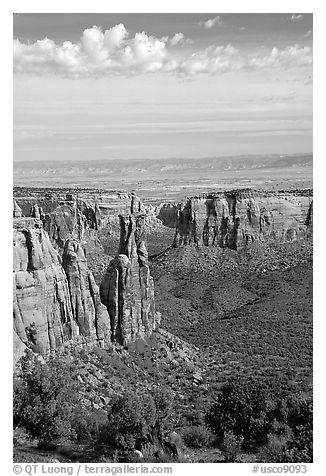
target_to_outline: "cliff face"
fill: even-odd
[[[256,241],[291,241],[311,233],[312,227],[312,193],[264,193],[237,190],[232,192],[227,192],[219,194],[209,194],[188,199],[186,203],[175,205],[165,205],[160,209],[159,217],[165,226],[174,227],[176,231],[174,241],[175,246],[194,243],[200,245],[226,247],[233,249],[238,249]]]
[[[112,260],[108,268],[105,276],[100,286],[100,294],[102,303],[107,307],[111,319],[112,339],[124,345],[138,338],[151,335],[152,331],[160,324],[160,314],[155,311],[154,288],[154,283],[149,271],[145,231],[145,214],[140,214],[125,216],[120,216],[120,222],[121,230],[119,255]]]
[[[101,304],[99,298],[99,292],[92,275],[88,270],[86,261],[82,251],[76,242],[72,240],[67,242],[64,255],[64,268],[59,255],[53,247],[48,235],[44,230],[40,220],[33,218],[15,218],[14,223],[14,254],[13,258],[14,298],[14,318],[15,348],[20,349],[24,347],[17,345],[17,337],[26,347],[43,354],[60,346],[66,341],[80,337],[101,343],[106,339],[110,339],[110,324],[106,309]]]
[[[45,231],[49,234],[51,241],[55,248],[62,252],[67,239],[72,238],[83,241],[93,240],[98,230],[103,229],[119,236],[119,214],[140,213],[146,214],[146,226],[158,227],[161,223],[156,217],[154,208],[150,206],[146,207],[135,194],[130,193],[89,190],[79,190],[78,192],[67,189],[56,190],[15,188],[14,193],[14,216],[30,216],[42,220]]]
[[[111,341],[125,344],[140,337],[149,336],[159,323],[160,314],[155,312],[154,291],[154,283],[149,271],[144,223],[146,218],[142,213],[120,218],[121,238],[119,255],[111,262],[101,286],[101,293],[88,266],[82,245],[74,238],[69,238],[65,243],[62,258],[54,248],[41,220],[36,218],[14,218],[14,255],[13,259],[14,297],[14,361],[18,360],[26,349],[45,354],[61,346],[67,341],[88,342],[103,346],[110,345]]]
[[[70,298],[73,320],[77,323],[80,335],[90,337],[94,342],[95,340],[104,341],[107,337],[110,341],[110,320],[106,308],[101,304],[99,294],[99,289],[95,282],[93,275],[89,270],[85,256],[80,243],[74,239],[68,239],[65,245],[62,260],[62,265],[68,280]]]
[[[13,200],[13,217],[16,218],[14,217],[18,218],[23,216],[23,213],[21,209],[15,200]]]
[[[59,346],[66,340],[77,334],[77,330],[72,319],[72,313],[69,295],[68,283],[62,267],[60,257],[53,248],[48,236],[44,231],[41,221],[33,218],[14,219],[14,257],[13,261],[14,293],[14,330],[22,342],[31,349],[44,353]]]

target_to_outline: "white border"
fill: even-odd
[[[12,158],[13,154],[12,141],[12,12],[28,13],[93,13],[97,12],[110,13],[180,13],[310,13],[314,13],[314,194],[315,198],[314,267],[314,396],[315,403],[314,464],[309,469],[308,474],[325,475],[325,468],[321,468],[324,460],[325,420],[325,354],[324,350],[326,309],[325,297],[325,247],[326,195],[324,189],[326,156],[324,143],[325,131],[325,91],[326,83],[324,63],[325,59],[325,32],[326,10],[323,1],[282,1],[276,0],[272,2],[246,1],[219,2],[204,0],[193,2],[166,0],[161,3],[147,0],[127,1],[68,1],[58,0],[54,2],[14,0],[1,6],[1,27],[0,31],[1,61],[1,137],[1,226],[0,270],[1,282],[1,338],[0,342],[2,371],[1,378],[2,385],[1,398],[2,421],[1,444],[4,465],[2,469],[2,474],[12,474],[12,441],[11,437],[12,401],[12,327],[11,319],[12,307],[12,290],[10,278],[12,266],[11,234],[12,220]],[[213,474],[222,469],[222,474],[246,474],[252,471],[245,465],[211,465],[205,464],[205,472]],[[198,465],[179,465],[177,473],[197,474]]]

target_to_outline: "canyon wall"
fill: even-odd
[[[291,241],[312,234],[312,190],[307,190],[292,192],[256,192],[249,190],[236,190],[222,193],[208,194],[190,198],[184,203],[173,205],[166,204],[161,207],[158,217],[165,226],[175,228],[174,247],[193,243],[199,245],[226,247],[233,249],[239,249],[255,241]]]
[[[44,230],[41,220],[33,218],[14,218],[13,252],[14,304],[14,331],[16,335],[24,345],[34,351],[44,354],[59,347],[66,341],[79,338],[86,341],[93,340],[101,344],[106,339],[110,339],[110,321],[105,307],[100,303],[98,288],[89,270],[82,250],[76,241],[68,240],[65,247],[63,263],[57,252],[52,245],[48,235]]]
[[[14,188],[14,208],[16,215],[41,219],[45,230],[48,234],[54,247],[62,253],[66,240],[72,238],[86,242],[95,240],[98,230],[104,230],[108,233],[119,236],[120,231],[119,214],[144,213],[146,217],[145,224],[147,228],[159,227],[162,223],[156,217],[154,208],[150,205],[146,207],[134,193],[130,193],[100,190],[81,189],[77,191],[70,189],[42,189]]]
[[[158,325],[161,315],[155,311],[154,292],[154,284],[148,267],[145,231],[145,215],[120,217],[121,235],[121,244],[118,256],[112,260],[101,286],[101,294],[92,274],[88,267],[82,244],[76,238],[68,238],[64,244],[62,257],[53,246],[48,234],[44,229],[41,219],[32,217],[14,217],[13,256],[13,269],[14,289],[13,294],[14,359],[15,363],[27,349],[45,355],[70,341],[74,341],[79,344],[93,343],[102,347],[111,345],[112,341],[125,344],[140,337],[149,336]]]

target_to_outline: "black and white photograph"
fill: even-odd
[[[120,472],[177,472],[175,463],[250,463],[248,473],[258,474],[282,467],[283,472],[306,473],[313,461],[313,12],[203,12],[199,13],[87,12],[13,12],[13,219],[13,349],[13,472],[26,474],[33,463],[38,469],[27,474],[43,474],[44,463],[54,473],[87,474],[86,468],[122,468]]]

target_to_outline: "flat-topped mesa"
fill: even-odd
[[[312,194],[305,190],[292,192],[267,193],[255,192],[248,190],[237,190],[214,194],[207,194],[190,198],[184,203],[176,205],[165,205],[160,210],[159,217],[165,226],[175,227],[174,246],[193,244],[211,246],[225,247],[237,250],[256,241],[290,241],[310,235],[312,231]]]
[[[14,318],[15,348],[25,347],[45,355],[71,340],[76,340],[80,342],[94,342],[100,345],[106,340],[110,343],[110,321],[106,309],[100,302],[98,288],[91,273],[88,269],[85,257],[79,244],[74,240],[68,240],[64,250],[64,258],[63,267],[61,257],[53,247],[40,219],[23,217],[14,219],[14,252],[13,256],[14,300]],[[22,342],[22,346],[17,345],[17,338]]]
[[[150,336],[160,323],[160,313],[155,311],[154,282],[149,270],[145,228],[146,215],[142,213],[132,215],[124,216],[120,215],[120,245],[119,254],[110,263],[105,276],[100,286],[100,294],[102,303],[107,307],[111,321],[112,340],[125,345],[139,338]]]

